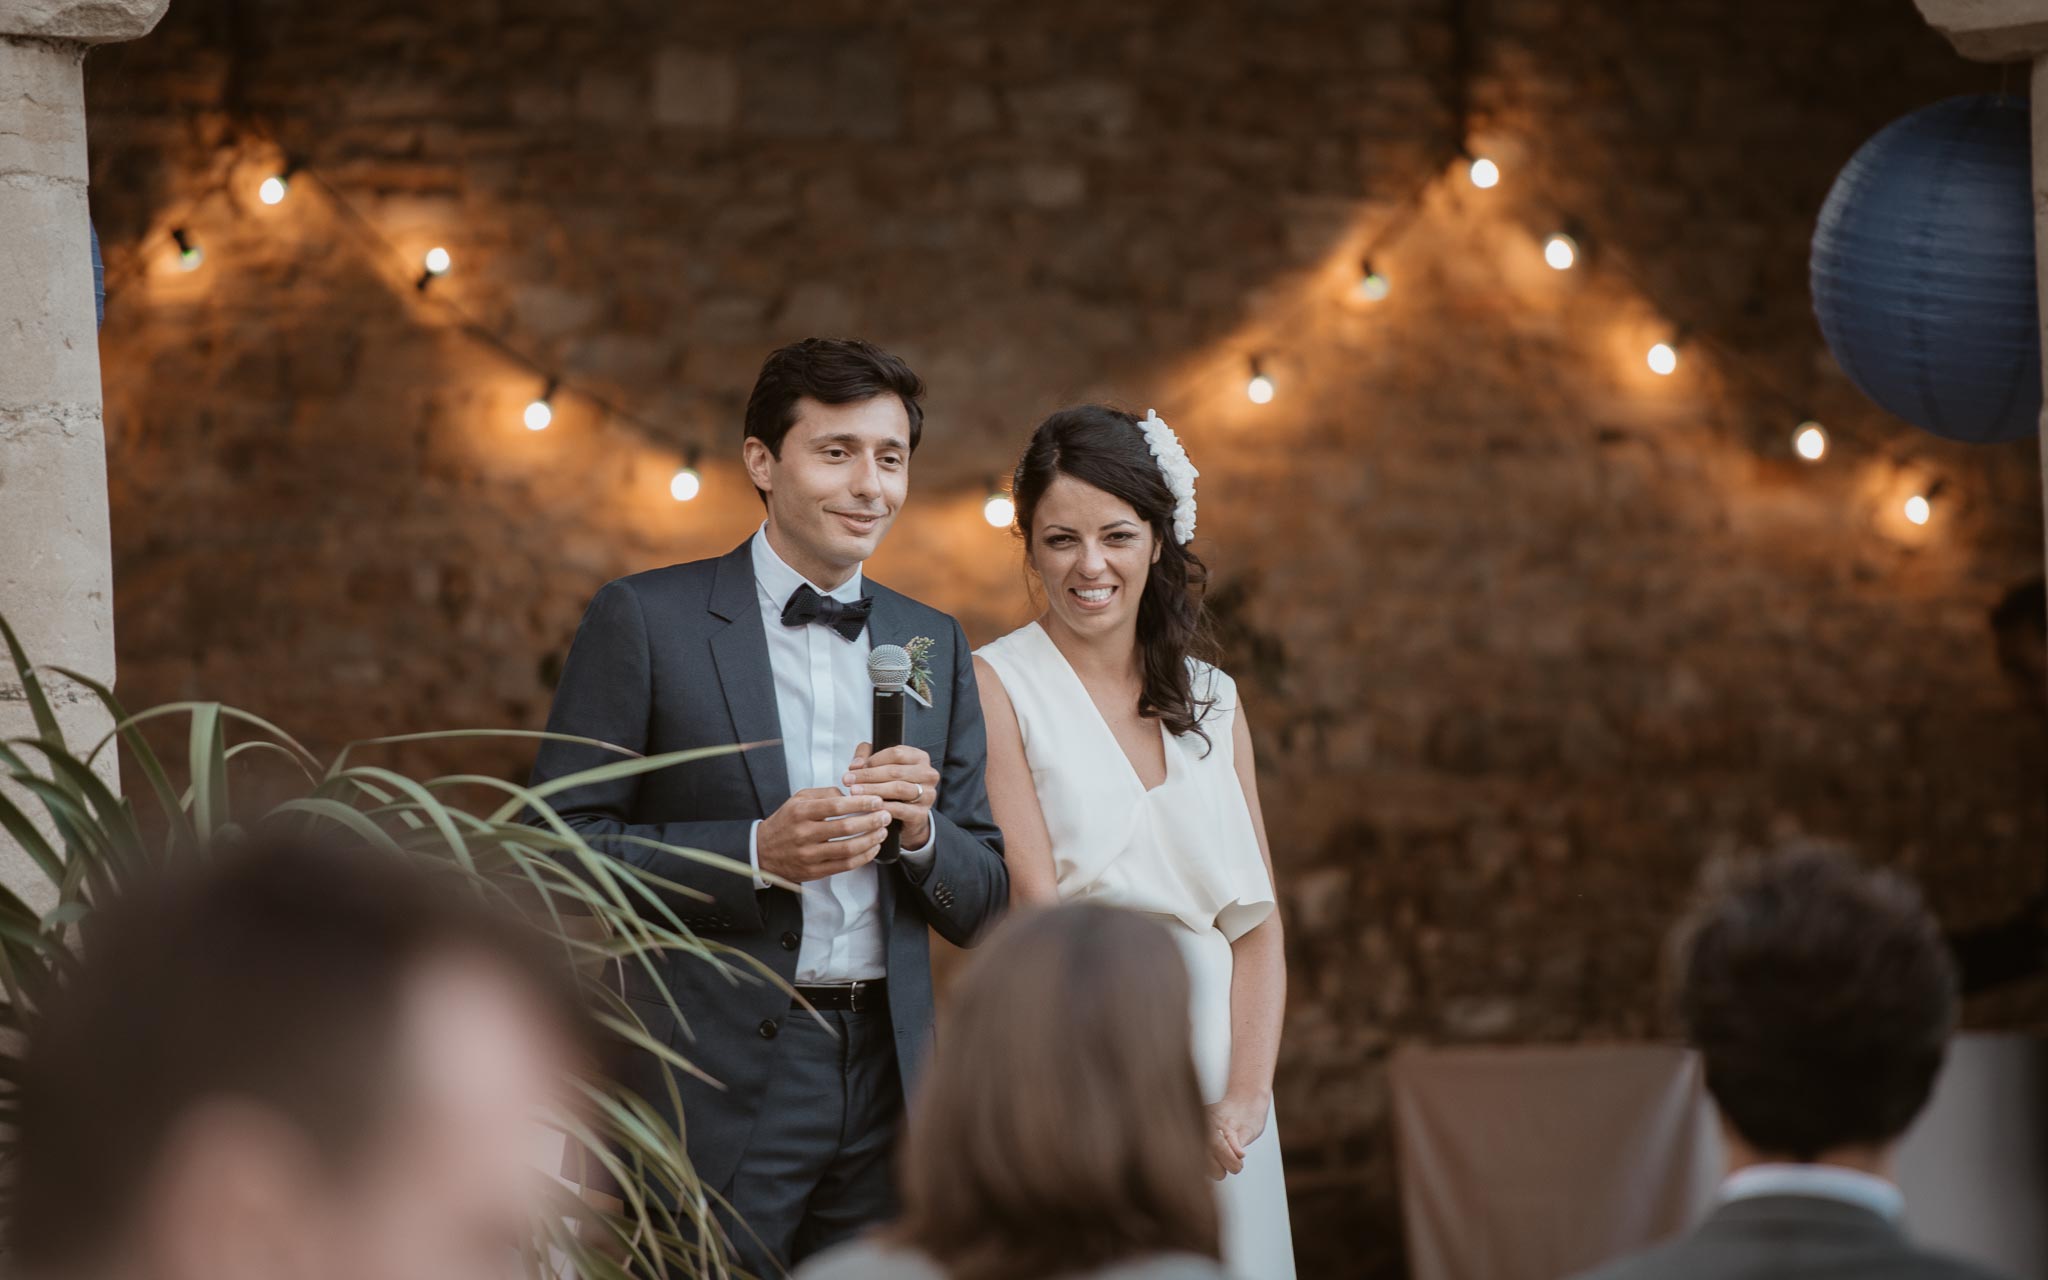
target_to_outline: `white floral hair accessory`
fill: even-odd
[[[1190,541],[1196,529],[1196,509],[1195,480],[1199,475],[1175,433],[1153,408],[1138,424],[1174,498],[1173,535],[1178,544],[1184,545]]]

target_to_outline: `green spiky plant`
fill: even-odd
[[[653,978],[663,953],[682,952],[741,976],[780,981],[740,952],[701,938],[684,925],[663,895],[704,896],[597,851],[552,808],[550,798],[578,786],[675,767],[742,747],[723,747],[645,756],[592,740],[516,730],[463,730],[374,738],[351,743],[325,763],[274,723],[221,703],[182,700],[130,714],[107,687],[72,670],[48,668],[95,695],[115,727],[81,753],[65,741],[41,681],[4,617],[0,629],[39,732],[0,743],[0,777],[41,808],[55,841],[45,837],[25,806],[0,789],[0,825],[55,888],[56,906],[39,912],[11,888],[0,884],[0,1160],[11,1162],[19,1059],[44,1004],[64,982],[94,908],[163,860],[200,856],[254,826],[337,827],[361,843],[459,877],[479,895],[509,903],[547,929],[582,975],[596,1019],[606,1032],[693,1075],[702,1072],[647,1029],[615,984],[620,966],[637,963]],[[623,1212],[596,1209],[563,1186],[525,1251],[530,1275],[547,1277],[564,1257],[589,1280],[627,1280],[631,1276],[722,1277],[737,1275],[713,1224],[719,1197],[696,1178],[676,1132],[647,1100],[595,1075],[575,1079],[580,1112],[556,1118],[577,1166],[602,1170],[624,1199]],[[367,748],[438,740],[507,737],[575,741],[613,751],[623,758],[531,788],[479,773],[419,779],[350,759]],[[294,793],[255,814],[234,814],[229,791],[229,763],[256,753],[287,763]],[[118,740],[144,782],[163,832],[147,836],[134,802],[107,787],[94,765]],[[186,720],[185,788],[145,738],[143,724]],[[753,868],[709,853],[635,837],[611,836],[748,876]],[[493,794],[498,802],[480,812],[453,802],[455,792]],[[670,1082],[669,1113],[681,1112]]]

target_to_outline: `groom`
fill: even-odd
[[[955,619],[870,581],[861,572],[906,499],[911,457],[920,437],[922,381],[899,359],[862,341],[811,339],[774,351],[763,366],[746,409],[743,462],[767,509],[764,526],[730,555],[621,577],[595,594],[572,645],[546,728],[651,754],[738,742],[772,745],[563,793],[556,807],[596,848],[701,894],[672,896],[675,913],[708,941],[734,948],[790,985],[819,1015],[800,1008],[783,988],[682,953],[662,957],[663,979],[687,1021],[679,1026],[643,971],[625,965],[626,995],[650,1030],[718,1083],[712,1085],[641,1053],[624,1067],[625,1083],[666,1114],[674,1082],[688,1154],[705,1187],[728,1200],[740,1222],[724,1224],[743,1266],[765,1277],[894,1213],[891,1155],[907,1092],[931,1038],[933,1007],[927,929],[966,946],[1007,906],[1008,878],[984,783],[985,738],[968,645]],[[870,646],[930,639],[930,707],[910,705],[901,748],[871,752]],[[532,777],[536,784],[619,757],[571,743],[544,741]],[[632,836],[714,852],[757,869],[751,877],[609,837]],[[891,819],[901,822],[901,861],[884,866],[876,858]]]

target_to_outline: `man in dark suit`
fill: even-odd
[[[626,967],[626,995],[647,1025],[716,1085],[637,1054],[624,1068],[627,1083],[666,1112],[673,1080],[689,1157],[705,1186],[727,1200],[740,1221],[726,1226],[742,1266],[766,1276],[893,1214],[892,1150],[907,1093],[931,1038],[933,1007],[927,930],[968,946],[1007,906],[1008,877],[984,786],[985,738],[968,645],[956,620],[866,579],[861,570],[902,506],[922,422],[920,379],[900,360],[864,342],[810,339],[772,353],[746,407],[743,461],[768,510],[762,529],[730,555],[627,576],[603,586],[589,606],[566,662],[547,729],[652,753],[779,739],[779,744],[562,793],[556,807],[593,845],[703,896],[674,895],[673,909],[691,928],[789,982],[822,1022],[775,984],[722,971],[696,955],[668,956],[663,978],[687,1022],[678,1023],[639,969]],[[870,647],[929,640],[927,705],[909,706],[902,748],[871,752]],[[551,740],[538,753],[535,784],[618,757]],[[624,835],[714,852],[757,871],[753,877],[617,838]],[[901,862],[876,863],[890,821],[901,822]]]
[[[1594,1273],[1588,1280],[1992,1280],[1989,1272],[1967,1262],[1916,1248],[1902,1232],[1903,1197],[1891,1179],[1893,1151],[1931,1092],[1957,1015],[1957,978],[1938,926],[1909,882],[1891,873],[1865,871],[1837,852],[1810,846],[1711,872],[1709,893],[1678,933],[1680,1015],[1704,1062],[1706,1085],[1720,1116],[1729,1170],[1712,1214],[1684,1238]]]

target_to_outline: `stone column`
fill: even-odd
[[[2036,215],[2037,286],[2043,330],[2044,369],[2048,369],[2048,0],[1914,0],[1924,19],[1966,58],[1993,63],[2031,62],[2032,199]],[[2048,501],[2048,405],[2041,422],[2044,501]]]
[[[91,44],[138,38],[153,29],[170,0],[0,0],[0,607],[34,662],[70,667],[111,685],[114,678],[110,543],[98,353],[89,240],[83,61]],[[88,691],[53,676],[45,682],[70,743],[90,743],[112,726]],[[45,905],[55,892],[15,844],[0,835],[0,880]],[[35,734],[33,720],[10,662],[0,662],[0,738]],[[114,781],[111,752],[102,773]]]

